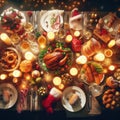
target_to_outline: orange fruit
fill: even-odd
[[[110,49],[106,49],[104,52],[105,56],[107,57],[111,57],[113,55],[113,51]]]

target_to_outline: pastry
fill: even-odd
[[[20,69],[21,71],[27,73],[25,72],[30,72],[32,69],[32,65],[31,61],[27,60],[23,60],[20,64]]]
[[[82,51],[81,49],[82,54],[88,57],[93,56],[101,47],[101,45],[96,39],[92,38],[90,40],[85,43],[82,47]]]
[[[109,109],[113,109],[118,108],[120,107],[120,101],[119,103],[120,99],[120,92],[115,89],[109,89],[105,91],[102,97],[102,101],[105,107],[105,108]]]

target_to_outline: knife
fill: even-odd
[[[89,113],[92,107],[92,95],[91,91],[89,91],[88,96],[88,102],[87,109]]]

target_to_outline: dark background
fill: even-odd
[[[50,9],[57,9],[72,10],[74,6],[79,8],[79,10],[86,11],[96,10],[99,11],[118,11],[118,8],[120,12],[120,0],[0,0],[0,10],[2,10],[10,6],[13,6],[21,10],[33,10]],[[54,2],[49,2],[52,1]],[[2,2],[3,1],[5,2]]]
[[[28,111],[24,111],[21,113],[17,113],[17,111],[7,110],[1,110],[0,113],[0,120],[120,120],[120,110],[114,111],[105,111],[100,115],[88,117],[74,118],[67,118],[65,112],[66,111],[58,111],[54,112],[54,114],[49,115],[44,111],[31,111],[33,112]]]
[[[75,7],[79,8],[80,11],[113,11],[117,13],[118,17],[120,17],[120,0],[56,0],[56,2],[54,3],[49,3],[48,0],[43,0],[43,2],[37,2],[41,0],[0,0],[0,12],[11,6],[20,10],[26,11],[27,10],[39,10],[44,9],[48,10],[53,9],[62,9],[67,11],[68,10],[72,10],[74,6],[72,6],[74,3]],[[103,111],[103,113],[101,115],[88,117],[80,118],[67,118],[65,112],[66,111],[57,111],[53,113],[55,114],[49,115],[44,111],[31,111],[33,112],[28,111],[24,111],[21,113],[17,113],[17,111],[9,110],[0,110],[0,120],[75,120],[113,120],[120,120],[120,110],[110,111]],[[2,2],[3,1],[5,2]]]

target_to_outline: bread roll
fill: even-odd
[[[78,100],[79,96],[75,93],[70,97],[69,102],[70,105],[74,105],[77,100]]]
[[[10,100],[10,94],[9,90],[3,90],[3,99],[4,103],[6,103],[7,104]]]

